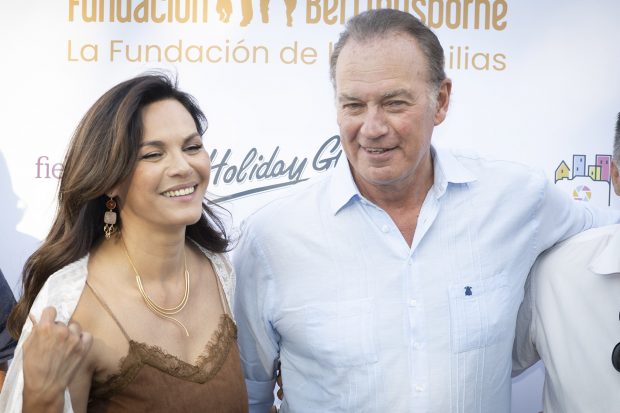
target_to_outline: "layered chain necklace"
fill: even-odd
[[[148,295],[145,291],[141,279],[141,277],[129,254],[123,238],[121,238],[125,254],[135,274],[137,286],[146,305],[150,310],[160,317],[170,320],[176,323],[184,330],[185,334],[189,337],[189,332],[182,322],[172,316],[180,312],[186,305],[188,301],[190,289],[189,272],[186,259],[185,248],[183,249],[184,265],[185,291],[182,299],[179,304],[173,307],[169,308],[162,307],[156,304]]]

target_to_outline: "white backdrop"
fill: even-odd
[[[618,1],[550,0],[427,0],[391,1],[343,0],[271,1],[264,17],[256,0],[251,21],[246,0],[40,0],[18,1],[0,0],[0,69],[4,80],[0,111],[0,173],[1,219],[0,266],[14,288],[25,258],[48,231],[55,207],[55,192],[66,145],[79,119],[96,98],[116,83],[150,69],[163,68],[178,74],[181,87],[196,96],[210,120],[206,143],[213,160],[211,196],[228,200],[223,204],[232,214],[234,227],[254,209],[291,187],[332,167],[341,151],[332,137],[338,134],[328,69],[329,47],[342,29],[342,19],[377,5],[411,11],[435,28],[446,52],[447,73],[453,80],[453,98],[447,120],[434,132],[437,145],[468,148],[492,157],[515,160],[541,168],[557,184],[581,201],[614,206],[602,155],[610,154],[616,113],[620,110],[620,33]],[[513,412],[540,411],[542,373],[539,369],[514,382]],[[574,166],[573,155],[584,155],[582,166]],[[287,26],[287,3],[292,21]],[[525,195],[515,188],[515,197]]]

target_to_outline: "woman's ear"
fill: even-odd
[[[118,184],[116,185],[105,192],[105,195],[109,198],[116,198],[118,201],[118,198],[121,192],[121,186],[122,185]]]

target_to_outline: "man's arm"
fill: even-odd
[[[272,289],[271,274],[269,264],[258,244],[254,239],[248,228],[242,228],[243,235],[235,252],[233,261],[237,278],[237,286],[235,294],[235,316],[238,328],[238,341],[249,400],[250,412],[269,412],[273,403],[273,394],[275,382],[275,373],[279,352],[279,337],[272,327],[270,320],[270,311],[273,304],[274,294]]]
[[[518,312],[515,336],[512,356],[513,360],[512,375],[513,377],[518,375],[528,368],[536,363],[540,358],[536,347],[535,338],[535,328],[533,310],[534,312],[534,303],[532,299],[532,280],[535,275],[537,265],[535,264],[528,277],[525,287],[525,295]]]
[[[535,218],[538,222],[538,228],[535,249],[540,253],[571,236],[591,228],[620,223],[620,210],[605,208],[598,208],[591,206],[586,202],[575,201],[567,194],[563,192],[544,177],[543,195],[540,208]]]

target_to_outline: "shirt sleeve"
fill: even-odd
[[[573,235],[591,228],[620,223],[620,211],[608,208],[597,208],[586,202],[575,201],[567,194],[563,192],[542,175],[543,183],[544,181],[540,207],[535,218],[538,222],[538,228],[535,247],[538,254],[559,242],[564,240]]]
[[[542,182],[540,204],[533,217],[537,222],[537,232],[534,238],[534,249],[536,256],[559,242],[587,229],[620,222],[620,211],[593,207],[586,202],[575,201],[540,174],[540,178]],[[538,260],[532,268],[525,285],[525,293],[523,301],[518,312],[515,339],[513,346],[513,376],[517,375],[537,362],[540,358],[536,345],[536,303],[534,299],[534,280],[538,273]]]
[[[533,293],[533,279],[536,275],[536,265],[532,268],[525,285],[525,294],[518,312],[515,336],[512,357],[513,362],[512,373],[513,377],[518,375],[538,361],[540,357],[536,347],[536,328],[534,316],[534,303],[532,299]]]
[[[242,235],[233,257],[234,268],[237,276],[237,287],[235,295],[235,312],[238,328],[238,342],[249,399],[250,413],[269,412],[274,400],[275,373],[279,352],[279,337],[271,322],[273,291],[272,275],[268,261],[248,225],[244,224],[242,228]]]

